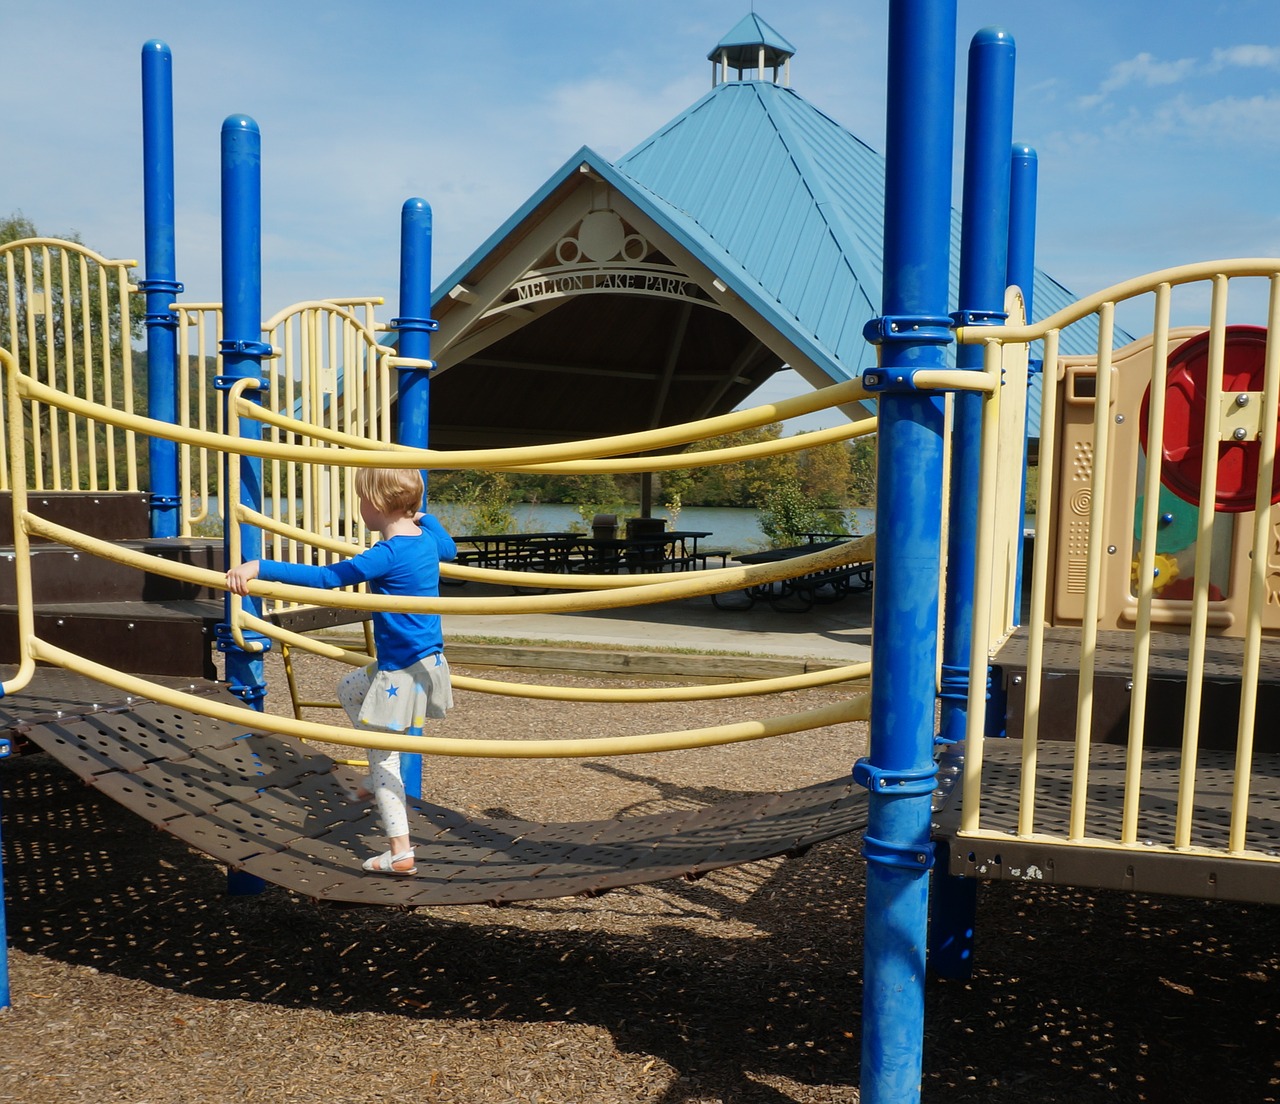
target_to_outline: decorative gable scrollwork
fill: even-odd
[[[687,273],[669,262],[650,241],[610,208],[589,212],[519,279],[487,314],[494,314],[539,302],[587,294],[625,294],[689,300],[718,309],[718,305]]]

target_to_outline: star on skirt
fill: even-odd
[[[358,720],[359,725],[392,732],[408,732],[415,729],[420,732],[425,720],[443,718],[453,702],[448,663],[441,653],[427,657],[406,668],[395,670],[378,670],[372,674],[370,686],[360,709]]]

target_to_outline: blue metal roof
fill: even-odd
[[[738,66],[739,52],[745,48],[756,48],[764,46],[769,56],[789,57],[795,54],[795,47],[754,12],[746,16],[727,33],[707,56],[708,60],[717,60],[725,50],[730,54],[730,65]],[[742,55],[743,68],[755,67],[756,59],[747,55]]]
[[[617,162],[618,169],[665,201],[739,263],[770,307],[829,353],[833,379],[850,378],[874,362],[874,352],[861,336],[864,322],[879,314],[883,253],[884,157],[792,90],[763,80],[723,83]],[[1071,304],[1077,297],[1038,268],[1033,291],[1034,316],[1043,317]],[[1096,349],[1096,330],[1085,322],[1062,333],[1062,353],[1088,353]],[[961,215],[953,210],[950,275],[952,305],[958,299]],[[1038,434],[1038,393],[1033,406],[1033,434]],[[1133,339],[1117,330],[1117,345]]]
[[[720,84],[615,163],[584,146],[436,290],[435,301],[461,280],[583,164],[614,185],[808,356],[834,382],[855,378],[875,362],[875,352],[862,335],[864,323],[879,314],[882,261],[884,157],[792,90],[766,81],[731,81]],[[1037,269],[1033,300],[1035,317],[1044,317],[1072,303],[1075,296]],[[1062,353],[1087,353],[1096,348],[1096,331],[1081,323],[1062,333]],[[957,300],[960,249],[960,214],[952,212],[951,301]],[[1133,339],[1117,330],[1117,345]]]

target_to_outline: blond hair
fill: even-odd
[[[399,512],[414,514],[420,509],[424,492],[424,484],[420,472],[414,469],[362,468],[357,473],[355,479],[355,489],[360,498],[368,502],[381,512],[387,514]]]

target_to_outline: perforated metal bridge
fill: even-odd
[[[384,846],[373,811],[347,797],[357,774],[294,743],[146,701],[121,699],[118,692],[65,671],[42,668],[27,690],[0,700],[0,725],[56,757],[85,782],[216,860],[317,900],[404,907],[509,902],[605,892],[613,888],[683,876],[696,877],[716,869],[803,850],[812,844],[866,827],[866,792],[847,778],[784,793],[755,794],[697,809],[622,819],[547,824],[515,820],[474,820],[424,801],[410,800],[410,830],[416,847],[418,875],[403,880],[362,873],[355,858]],[[224,694],[226,688],[208,682],[187,688],[196,694]]]

